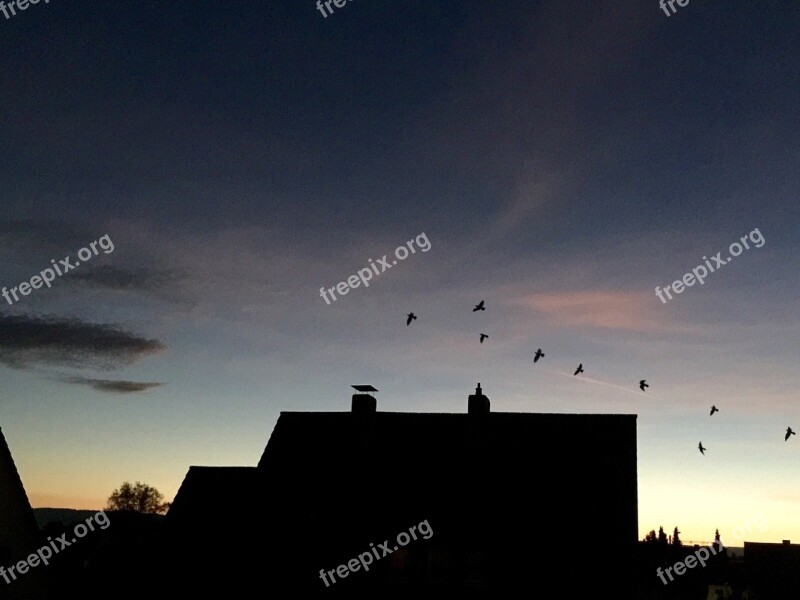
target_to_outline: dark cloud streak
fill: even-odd
[[[85,377],[66,377],[62,380],[71,384],[89,386],[100,392],[128,394],[129,393],[142,393],[154,388],[161,387],[164,383],[146,382],[137,382],[122,380],[110,380],[86,378]]]
[[[41,318],[28,315],[14,316],[0,314],[0,362],[14,368],[29,368],[35,364],[58,365],[98,368],[111,370],[132,364],[145,357],[162,351],[167,347],[158,340],[140,337],[107,324],[93,324],[74,319]]]
[[[110,266],[102,266],[73,275],[73,279],[96,287],[114,290],[155,292],[168,288],[174,283],[184,280],[184,276],[176,272],[165,270],[155,270],[144,268],[127,269]]]

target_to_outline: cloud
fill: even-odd
[[[163,290],[169,287],[174,283],[182,280],[184,276],[174,271],[164,269],[158,270],[143,268],[122,268],[111,266],[102,266],[82,272],[76,272],[71,279],[83,282],[91,286],[113,290],[136,291],[155,292]]]
[[[547,165],[545,161],[532,161],[522,169],[510,194],[510,198],[500,210],[491,226],[491,234],[494,239],[502,238],[518,227],[526,226],[528,219],[536,213],[547,209],[556,210],[552,208],[560,203],[564,204],[569,194],[573,192],[575,174],[564,169],[560,170],[555,170]]]
[[[542,370],[546,370],[569,378],[573,381],[580,383],[588,383],[610,387],[634,394],[642,398],[642,391],[634,391],[638,384],[634,379],[627,387],[619,384],[582,375],[580,377],[576,377],[573,373],[561,371],[546,367],[541,367]],[[647,397],[655,399],[657,396],[648,392]]]
[[[95,379],[80,377],[66,377],[62,380],[70,384],[90,386],[97,391],[115,393],[134,393],[145,392],[151,389],[164,385],[163,383],[147,382],[137,382],[121,380],[111,380]]]
[[[54,258],[60,258],[67,255],[76,249],[97,238],[87,227],[66,221],[23,219],[1,219],[0,224],[0,248],[3,254],[16,255],[20,253],[30,254],[31,248],[35,248],[37,253]]]
[[[527,306],[542,314],[554,325],[572,327],[589,327],[640,332],[665,331],[671,328],[665,318],[656,318],[656,310],[662,306],[656,299],[644,296],[640,293],[604,291],[578,291],[580,292],[530,294],[516,299],[511,303]],[[652,307],[648,306],[647,302],[652,303]]]
[[[58,365],[99,368],[111,370],[132,364],[145,357],[163,351],[166,347],[158,340],[143,338],[110,325],[89,323],[74,319],[39,318],[27,315],[16,316],[0,315],[0,362],[15,368],[29,368],[35,364]]]

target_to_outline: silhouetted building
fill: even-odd
[[[183,562],[175,576],[179,590],[243,591],[255,586],[266,594],[302,593],[304,597],[438,598],[449,597],[483,598],[542,597],[554,587],[570,598],[591,598],[604,591],[619,599],[634,598],[637,519],[636,416],[491,413],[489,400],[479,388],[469,397],[467,414],[377,413],[375,397],[359,392],[352,397],[352,412],[282,412],[256,469],[191,468],[166,519],[175,542],[169,553]],[[359,556],[373,554],[368,572]],[[408,535],[413,525],[416,540]]]
[[[205,549],[207,539],[212,539],[218,544],[228,548],[235,564],[239,564],[241,557],[236,555],[242,550],[237,547],[243,530],[248,528],[252,519],[258,519],[265,506],[265,500],[262,496],[260,485],[263,479],[255,467],[202,467],[192,466],[189,471],[171,505],[168,520],[171,524],[188,523],[193,525],[181,532],[184,544]]]
[[[46,598],[46,578],[41,569],[32,569],[22,574],[16,573],[16,568],[12,575],[6,570],[26,558],[38,548],[38,528],[34,515],[12,456],[1,429],[0,430],[0,567],[6,569],[5,576],[0,578],[0,599],[19,600],[33,600]]]
[[[744,589],[741,557],[733,561],[726,548],[716,543],[702,544],[674,544],[655,539],[638,543],[638,599],[645,600],[741,600],[740,592]],[[679,572],[675,568],[678,563],[683,563]]]
[[[796,600],[800,595],[800,544],[791,544],[789,540],[784,540],[782,544],[749,542],[744,542],[744,558],[751,598],[755,600],[765,599],[774,600]]]

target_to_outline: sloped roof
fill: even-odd
[[[494,412],[484,415],[473,415],[461,413],[404,413],[378,412],[371,414],[356,414],[349,412],[283,412],[257,466],[269,470],[285,466],[294,469],[318,469],[320,460],[330,463],[339,460],[351,461],[359,452],[365,460],[375,456],[381,463],[394,457],[405,463],[413,456],[446,462],[464,450],[480,448],[485,457],[501,459],[506,464],[522,461],[529,463],[532,455],[553,458],[558,452],[560,461],[596,459],[598,453],[611,457],[619,453],[628,454],[632,451],[635,460],[636,415],[519,413]],[[594,450],[595,457],[580,456],[581,452]]]
[[[581,510],[581,519],[602,520],[626,539],[637,540],[637,464],[636,415],[548,414],[524,413],[453,414],[431,413],[315,413],[282,412],[258,465],[270,494],[264,497],[276,514],[295,512],[318,527],[351,521],[378,522],[384,513],[430,515],[431,519],[456,511],[481,511],[463,515],[463,519],[482,519],[490,513],[519,522],[534,513],[559,516],[539,527],[542,532]],[[337,530],[327,532],[331,539],[347,533]]]
[[[6,440],[0,427],[0,546],[6,546],[10,547],[25,546],[33,542],[38,531],[36,521],[26,493]]]
[[[235,496],[238,503],[245,502],[250,498],[256,498],[258,473],[256,467],[213,467],[191,466],[172,503],[167,516],[171,523],[208,519],[230,506],[232,496]],[[236,510],[247,508],[239,505]]]
[[[501,413],[403,413],[357,412],[282,412],[256,468],[191,468],[169,513],[178,521],[176,556],[188,556],[187,577],[198,571],[198,561],[208,561],[202,572],[220,572],[221,561],[234,560],[248,584],[268,573],[269,586],[291,585],[293,590],[315,590],[322,585],[316,572],[321,566],[338,564],[364,550],[368,541],[379,541],[424,520],[435,533],[429,543],[437,547],[485,556],[497,570],[493,584],[509,590],[533,585],[527,578],[532,564],[546,569],[548,581],[573,581],[578,576],[594,585],[619,587],[629,574],[624,570],[637,537],[636,415]],[[604,527],[605,554],[587,566],[574,560],[575,541],[600,522]],[[371,595],[347,597],[381,597],[371,587],[373,578],[362,578],[352,585],[365,585]]]
[[[531,481],[540,482],[549,493],[535,497],[541,510],[562,511],[564,498],[577,499],[590,493],[595,499],[583,512],[601,514],[611,526],[620,526],[633,541],[637,538],[636,523],[636,415],[508,413],[424,413],[282,412],[257,467],[191,467],[167,516],[175,523],[228,527],[222,523],[211,524],[216,513],[233,506],[238,514],[271,519],[272,526],[279,526],[287,513],[301,515],[305,523],[330,522],[324,515],[339,515],[333,520],[340,522],[357,513],[419,508],[431,514],[455,503],[491,505],[496,510],[525,511]],[[603,501],[615,506],[611,515]]]

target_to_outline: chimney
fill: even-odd
[[[377,389],[370,385],[353,385],[352,387],[360,393],[353,394],[351,410],[353,414],[373,414],[376,412],[377,404],[376,398],[367,392],[377,392]]]
[[[484,396],[479,382],[474,395],[469,395],[468,400],[468,414],[477,416],[484,415],[488,415],[490,412],[490,401],[485,395]]]

